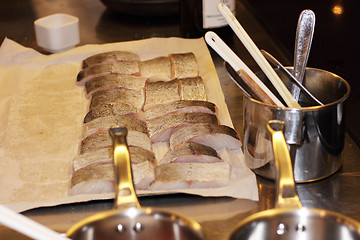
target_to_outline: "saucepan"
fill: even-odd
[[[272,147],[275,159],[277,190],[277,200],[275,208],[254,214],[241,221],[230,236],[229,240],[246,239],[323,239],[329,240],[332,239],[360,239],[360,223],[350,218],[339,213],[321,209],[303,207],[296,192],[293,171],[290,156],[283,132],[283,125],[281,121],[277,120],[270,120],[266,126],[271,135],[272,141]]]
[[[97,214],[77,223],[67,231],[67,236],[74,240],[114,240],[129,239],[136,240],[140,239],[175,240],[186,239],[197,240],[203,238],[201,227],[196,221],[181,215],[168,211],[147,207],[141,207],[138,201],[134,188],[129,152],[126,141],[127,129],[120,127],[111,127],[109,132],[113,140],[116,193],[114,209]]]
[[[335,173],[341,166],[343,162],[343,152],[345,136],[345,115],[346,109],[345,102],[350,94],[350,85],[341,77],[333,73],[324,70],[312,68],[306,68],[304,83],[305,87],[325,105],[321,106],[316,104],[305,94],[301,93],[299,98],[302,108],[282,108],[263,103],[254,99],[245,96],[244,101],[244,150],[245,160],[249,168],[259,175],[271,179],[275,179],[275,175],[274,160],[271,151],[271,143],[268,139],[264,137],[267,133],[266,125],[270,119],[276,119],[281,120],[284,124],[284,133],[287,143],[290,147],[290,152],[293,165],[294,174],[294,178],[297,183],[316,181],[327,177]],[[290,90],[294,84],[292,80],[280,69],[276,69],[276,72]],[[271,89],[271,83],[261,71],[257,76]],[[294,68],[286,68],[292,73]]]

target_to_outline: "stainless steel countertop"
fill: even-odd
[[[80,17],[80,29],[81,45],[91,43],[103,43],[129,40],[160,36],[165,37],[180,36],[178,16],[161,19],[122,16],[108,11],[98,0],[86,0],[80,1],[12,0],[14,1],[0,1],[0,15],[3,19],[0,23],[0,33],[1,40],[6,36],[27,47],[42,51],[36,44],[33,23],[35,19],[57,12],[62,12]],[[159,207],[177,212],[193,218],[201,223],[207,239],[225,239],[240,220],[257,211],[273,208],[275,200],[275,182],[258,177],[259,195],[259,203],[248,200],[221,197],[210,198],[180,194],[145,197],[140,198],[141,206]],[[339,212],[360,221],[360,151],[350,138],[346,136],[343,167],[335,174],[321,181],[297,185],[298,194],[304,206],[325,209]],[[59,232],[64,232],[76,222],[95,213],[112,208],[112,200],[106,200],[34,209],[24,212],[23,214]],[[227,74],[222,61],[215,53],[211,52],[235,129],[242,134],[242,94],[240,90],[232,81]],[[271,38],[257,21],[244,7],[241,3],[237,1],[237,17],[253,39],[258,45],[275,55],[279,60],[286,64],[288,61]],[[233,41],[229,44],[236,53],[256,72],[256,65],[239,41],[233,36]],[[20,234],[0,225],[0,239],[28,239]]]

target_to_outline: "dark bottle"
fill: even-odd
[[[216,5],[221,2],[222,2],[228,6],[230,10],[234,13],[235,11],[235,0],[180,0],[180,23],[181,31],[183,36],[189,38],[196,38],[203,37],[207,31],[213,31],[217,33],[225,41],[229,41],[232,35],[232,31],[226,21],[218,10]]]

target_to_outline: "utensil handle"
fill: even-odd
[[[306,88],[290,73],[278,60],[269,53],[264,50],[261,50],[261,52],[269,61],[270,62],[281,69],[281,70],[285,72],[288,77],[302,90],[319,105],[323,106],[324,104],[320,101],[313,95],[312,95],[310,91]]]
[[[218,3],[218,9],[240,40],[257,63],[262,70],[272,83],[286,103],[290,108],[302,108],[293,97],[290,92],[285,85],[278,76],[272,67],[262,55],[259,50],[246,32],[227,6],[222,3]]]
[[[30,219],[0,204],[0,223],[27,236],[39,240],[71,240],[65,236],[50,229]]]
[[[226,44],[216,33],[210,31],[205,34],[205,39],[208,44],[227,62],[231,65],[231,66],[238,74],[242,73],[242,80],[244,76],[247,84],[251,87],[253,91],[255,91],[262,101],[268,104],[278,105],[276,106],[285,107],[282,103],[265,85],[248,67]]]
[[[301,83],[303,82],[304,76],[312,42],[315,24],[315,15],[313,11],[309,10],[303,10],[300,15],[297,26],[295,43],[294,56],[294,77]],[[298,101],[301,89],[297,86],[294,86],[291,92],[296,100]]]
[[[267,128],[271,135],[272,139],[272,144],[275,163],[276,169],[277,193],[277,197],[276,208],[301,208],[302,205],[296,192],[295,184],[291,160],[288,148],[285,139],[283,132],[283,123],[279,120],[270,120],[267,124]]]
[[[116,192],[115,201],[115,208],[124,207],[140,207],[135,191],[133,182],[132,171],[129,152],[126,139],[127,135],[127,129],[119,126],[109,128],[109,133],[112,138],[113,142],[114,171]]]

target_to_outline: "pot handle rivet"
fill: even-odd
[[[120,233],[125,232],[126,229],[125,228],[122,224],[118,224],[117,227],[117,231]]]
[[[284,223],[280,223],[277,228],[277,231],[276,231],[278,235],[282,235],[286,233],[288,229],[286,228],[288,228]]]
[[[137,232],[141,232],[143,229],[143,225],[139,222],[137,222],[134,227],[134,231]]]

